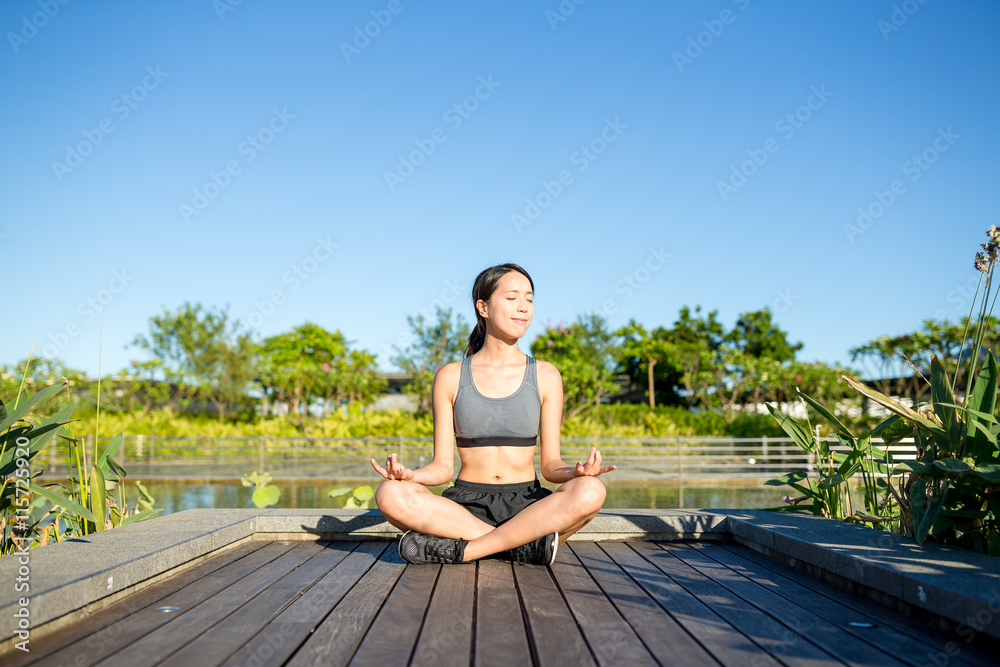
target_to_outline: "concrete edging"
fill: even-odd
[[[656,540],[705,539],[734,541],[900,608],[912,608],[1000,640],[1000,559],[939,545],[918,545],[901,536],[806,514],[757,510],[605,510],[571,539],[592,540],[631,539]],[[400,533],[375,510],[291,509],[206,509],[185,511],[29,551],[27,556],[10,555],[0,559],[0,651],[11,647],[17,641],[19,598],[27,597],[31,632],[51,630],[77,619],[81,610],[91,611],[189,566],[214,553],[248,539],[392,539]],[[19,576],[28,584],[28,591],[14,589]],[[27,560],[28,575],[19,574],[20,560]]]

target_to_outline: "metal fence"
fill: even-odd
[[[430,461],[433,455],[432,437],[312,438],[262,437],[201,438],[140,435],[126,437],[115,459],[132,475],[163,478],[226,478],[252,471],[269,471],[274,478],[364,478],[372,474],[369,458],[383,463],[388,453],[395,452],[403,464],[414,469]],[[561,438],[561,454],[568,463],[586,459],[591,447],[598,447],[605,465],[616,464],[615,478],[638,480],[678,479],[766,479],[799,469],[814,474],[818,465],[813,455],[798,448],[790,438],[671,437],[667,438]],[[66,445],[59,445],[34,461],[48,475],[68,474],[77,466]],[[904,441],[887,449],[893,462],[915,458],[913,441]],[[95,445],[92,437],[83,439],[89,461],[103,450],[109,440],[103,438]],[[831,442],[833,451],[848,452],[842,444]],[[884,447],[877,438],[874,445]],[[456,451],[456,470],[460,467]]]

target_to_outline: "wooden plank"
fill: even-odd
[[[818,667],[831,664],[835,660],[829,653],[802,639],[793,629],[781,623],[773,617],[735,597],[724,588],[654,543],[632,542],[630,546],[664,573],[709,607],[717,614],[763,649],[786,665]]]
[[[292,549],[292,545],[270,543],[244,557],[192,582],[173,593],[111,624],[88,637],[79,639],[50,655],[47,661],[53,664],[70,664],[84,667],[94,664],[175,618],[175,614],[154,611],[157,607],[175,606],[181,609],[188,609],[210,597],[223,588],[274,561]]]
[[[236,653],[223,663],[223,667],[240,667],[251,664],[257,667],[270,667],[280,665],[304,642],[330,611],[368,570],[390,543],[375,541],[360,542],[355,550],[322,579],[286,608]]]
[[[518,593],[515,586],[511,563],[504,560],[492,559],[482,559],[477,563],[476,608],[473,663],[476,667],[506,667],[510,665],[532,665],[532,658]]]
[[[386,549],[375,563],[340,601],[315,630],[309,638],[289,660],[288,665],[340,666],[348,664],[360,644],[372,621],[407,565],[399,557],[397,548],[390,547]]]
[[[691,593],[667,576],[632,548],[632,542],[603,542],[598,545],[653,599],[713,655],[723,665],[750,664],[773,667],[780,664]]]
[[[410,665],[418,667],[464,667],[472,664],[472,638],[476,581],[476,566],[442,567],[427,612]]]
[[[277,559],[252,572],[196,605],[168,614],[171,618],[169,622],[146,634],[114,654],[101,664],[107,666],[120,665],[127,667],[148,663],[150,655],[165,658],[217,624],[238,609],[261,590],[267,587],[309,559],[323,548],[320,544],[309,542],[297,545]],[[211,575],[202,581],[211,579]]]
[[[550,665],[595,665],[594,657],[552,577],[548,566],[527,565],[514,567],[515,579],[526,615],[530,640],[536,664],[542,667]]]
[[[245,644],[283,609],[303,592],[329,572],[351,552],[356,543],[339,543],[334,545],[328,544],[307,561],[256,595],[232,614],[159,664],[163,667],[185,667],[192,664],[207,665],[219,664]]]
[[[32,645],[30,654],[17,650],[0,656],[0,663],[7,667],[19,667],[36,662],[81,639],[88,639],[90,643],[104,643],[103,629],[150,605],[160,606],[160,600],[199,579],[262,548],[267,543],[262,541],[247,541],[215,555],[211,555],[200,562],[164,579],[126,596],[107,607],[96,611],[53,633],[44,635]]]
[[[468,563],[448,565],[413,565],[407,566],[369,629],[350,664],[355,665],[403,665],[408,664],[416,644],[440,570],[449,567],[464,568],[474,574],[475,564]]]
[[[871,599],[846,590],[741,545],[730,543],[720,543],[709,555],[738,572],[753,571],[755,581],[780,595],[800,604],[808,603],[823,616],[854,633],[849,623],[853,621],[872,622],[876,624],[875,628],[857,630],[857,634],[863,641],[887,648],[907,646],[921,646],[916,664],[925,665],[946,660],[949,665],[991,665],[996,663],[995,657],[937,628],[906,616]],[[946,651],[950,642],[956,642],[960,651]],[[906,660],[907,652],[895,652],[896,657]]]
[[[657,661],[636,634],[571,550],[565,549],[560,551],[559,560],[550,567],[558,586],[579,627],[599,665],[606,666],[626,664],[631,665],[658,665]]]
[[[866,643],[843,628],[818,615],[815,605],[802,606],[763,587],[754,581],[740,575],[724,565],[710,558],[707,554],[719,548],[706,545],[659,544],[665,549],[699,572],[751,605],[770,615],[794,631],[797,637],[790,637],[790,642],[809,641],[838,659],[853,665],[870,666],[902,667],[907,664],[895,658],[892,649],[912,653],[912,646],[881,647]]]
[[[640,587],[594,542],[573,542],[565,543],[562,550],[571,550],[577,557],[651,653],[662,662],[684,665],[707,665],[717,663],[711,654],[699,643],[671,616],[662,608]]]

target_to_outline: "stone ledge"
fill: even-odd
[[[908,605],[956,625],[962,623],[987,636],[1000,639],[1000,559],[937,545],[918,545],[901,536],[799,513],[750,510],[605,510],[571,539],[588,540],[636,539],[653,540],[732,540],[828,579],[903,607]],[[16,642],[16,611],[19,597],[30,597],[31,632],[51,630],[78,617],[82,610],[93,610],[191,565],[215,552],[248,539],[393,539],[400,533],[375,510],[291,509],[189,510],[29,551],[29,592],[14,592],[19,563],[16,555],[0,558],[0,581],[8,582],[0,594],[0,650]]]

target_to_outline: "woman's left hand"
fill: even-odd
[[[601,453],[593,446],[586,462],[577,462],[573,472],[574,477],[589,476],[596,476],[616,469],[616,466],[601,466]]]

